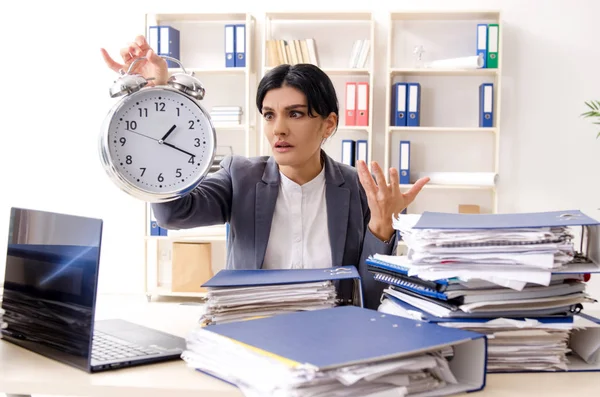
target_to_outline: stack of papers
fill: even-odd
[[[222,336],[201,329],[193,334],[188,341],[188,349],[182,356],[190,367],[210,374],[238,386],[246,396],[293,396],[297,397],[322,396],[362,396],[394,389],[399,390],[397,396],[403,396],[435,390],[447,384],[458,383],[448,366],[448,362],[441,351],[424,354],[409,358],[390,360],[372,364],[354,365],[346,367],[320,371],[310,366],[292,362],[240,344]]]
[[[404,214],[394,220],[394,228],[398,230],[407,247],[406,256],[374,255],[367,260],[367,264],[375,279],[388,285],[384,292],[384,300],[379,310],[383,312],[485,333],[489,336],[488,372],[566,370],[569,363],[572,323],[573,316],[581,311],[585,302],[596,302],[586,292],[586,282],[589,278],[589,272],[599,272],[598,265],[590,262],[583,253],[575,251],[573,226],[598,225],[598,222],[577,211],[564,212],[484,215],[476,214],[451,214],[426,212],[422,215]]]
[[[571,330],[573,326],[572,322],[565,323],[551,322],[543,323],[533,319],[526,319],[520,320],[499,318],[482,323],[472,322],[459,322],[439,323],[439,325],[450,327],[456,327],[486,334],[488,338],[488,359],[487,364],[489,372],[511,372],[524,370],[533,371],[548,371],[567,370],[568,355],[572,350],[568,347]]]
[[[336,306],[336,290],[334,285],[330,280],[321,282],[277,285],[238,287],[209,287],[207,293],[206,311],[200,320],[203,325],[217,324],[244,320],[256,317],[268,316],[304,310],[312,310],[328,308]]]
[[[354,306],[345,306],[315,311],[299,312],[233,323],[198,327],[188,337],[187,348],[182,357],[192,369],[212,375],[235,385],[247,396],[295,396],[299,397],[336,396],[368,396],[377,393],[393,391],[393,396],[406,396],[433,391],[440,396],[482,389],[485,383],[485,338],[479,334],[463,330],[451,330],[440,336],[436,326],[390,316],[381,315],[375,311]]]
[[[206,310],[200,321],[202,325],[211,325],[245,320],[258,317],[270,316],[301,311],[310,311],[330,308],[342,304],[354,303],[362,307],[362,291],[359,273],[353,265],[329,268],[305,269],[234,270],[230,269],[220,271],[203,285],[207,292]],[[345,282],[346,288],[340,293],[340,285]]]

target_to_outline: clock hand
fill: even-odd
[[[176,126],[177,125],[173,125],[168,131],[159,141],[160,142],[164,142],[171,133],[175,130]]]
[[[195,157],[195,155],[190,153],[175,146],[169,143],[163,142],[162,143],[162,144],[170,147],[186,154],[192,157]]]
[[[137,134],[141,136],[158,142],[158,140],[154,138],[149,136],[132,130],[127,129],[125,130],[136,134]]]

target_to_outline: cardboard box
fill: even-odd
[[[479,205],[465,204],[459,204],[459,213],[472,214],[479,214],[480,212],[480,207]]]
[[[205,282],[213,277],[211,249],[211,244],[204,242],[173,242],[172,251],[172,283],[171,290],[174,292],[206,292],[206,289],[199,287]]]

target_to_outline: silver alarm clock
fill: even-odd
[[[140,75],[130,73],[136,62],[146,58],[135,59],[127,72],[123,72],[110,89],[111,97],[120,99],[110,110],[105,118],[100,135],[99,146],[101,161],[109,177],[121,190],[134,197],[149,203],[166,202],[179,198],[194,189],[208,173],[213,162],[216,146],[216,132],[209,115],[200,103],[205,94],[205,89],[193,73],[187,73],[179,60],[165,56],[161,57],[179,63],[183,72],[171,75],[166,85],[148,86],[149,80]]]

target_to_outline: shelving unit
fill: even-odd
[[[324,149],[334,160],[341,161],[341,140],[346,139],[367,139],[367,159],[373,159],[373,113],[372,108],[374,92],[373,66],[374,62],[372,53],[375,46],[375,23],[371,13],[363,12],[317,12],[289,13],[278,12],[274,13],[266,13],[263,26],[262,76],[272,69],[268,64],[267,40],[293,40],[314,39],[315,43],[318,65],[331,79],[335,87],[339,104],[339,123],[338,130],[324,145]],[[368,126],[345,126],[345,84],[350,81],[369,82],[368,99]],[[370,49],[365,67],[349,67],[355,40],[370,40]],[[264,155],[272,155],[271,147],[263,134],[259,132],[259,154]],[[263,120],[261,118],[260,127],[261,132]]]
[[[488,11],[452,12],[394,12],[390,14],[387,48],[388,65],[385,98],[386,108],[384,162],[385,169],[399,166],[399,141],[406,140],[411,141],[410,166],[411,175],[417,172],[490,172],[498,174],[499,160],[501,72],[503,56],[502,43],[503,30],[500,13]],[[496,185],[446,185],[429,183],[420,195],[416,210],[409,208],[409,212],[421,212],[420,209],[448,211],[456,212],[459,203],[476,203],[482,207],[482,212],[498,212]],[[424,67],[429,61],[476,55],[477,23],[499,23],[498,68],[462,69],[437,69]],[[393,84],[400,81],[421,83],[420,125],[416,127],[402,127],[392,125],[392,92]],[[478,125],[479,85],[484,82],[494,83],[493,102],[494,124],[492,128],[483,128]],[[423,46],[424,52],[422,62],[418,63],[413,52],[416,46]],[[411,187],[415,178],[411,177],[411,183],[401,185],[404,191]]]
[[[256,28],[256,19],[250,13],[163,13],[144,15],[147,38],[150,26],[161,25],[168,25],[180,31],[180,60],[187,73],[193,73],[202,83],[207,92],[201,104],[208,113],[213,106],[240,106],[242,110],[241,124],[214,122],[217,137],[217,155],[220,151],[227,152],[230,147],[234,154],[249,156],[255,155],[256,149],[254,108],[252,98],[253,91],[256,85],[256,75],[254,55],[254,32]],[[212,254],[211,261],[214,273],[225,266],[225,246],[226,234],[225,225],[220,225],[176,231],[169,231],[167,236],[150,236],[150,205],[145,203],[144,246],[145,290],[149,301],[153,295],[167,296],[204,297],[204,292],[173,292],[163,276],[167,273],[171,249],[176,242],[185,242],[210,243]],[[225,67],[225,28],[226,24],[245,24],[245,45],[246,67]],[[169,68],[170,74],[183,72],[181,68]]]
[[[259,80],[270,70],[268,40],[315,40],[316,64],[333,80],[339,103],[339,126],[337,131],[324,145],[325,150],[334,160],[341,161],[341,143],[343,139],[368,140],[368,161],[376,160],[386,169],[399,166],[398,144],[400,140],[411,140],[411,172],[488,172],[498,174],[499,161],[501,73],[504,54],[502,44],[503,28],[500,13],[487,11],[441,12],[392,12],[389,16],[386,75],[375,80],[375,65],[385,61],[375,38],[376,22],[370,12],[280,12],[267,12],[261,20],[263,36],[256,40],[256,17],[246,13],[210,13],[144,14],[146,28],[153,25],[169,25],[181,31],[181,60],[187,72],[194,72],[207,89],[203,105],[209,113],[213,105],[242,106],[243,118],[240,124],[216,124],[218,146],[231,146],[234,154],[249,156],[272,154],[270,145],[263,135],[263,119],[256,110],[254,101]],[[148,230],[150,221],[147,204],[144,219],[145,278],[147,295],[189,296],[202,297],[204,293],[174,292],[160,280],[164,270],[159,263],[161,255],[176,242],[207,242],[211,244],[213,269],[216,273],[225,263],[225,226],[221,225],[169,232],[169,236],[151,236]],[[458,204],[480,204],[484,212],[498,212],[496,185],[452,185],[428,184],[415,203],[409,207],[409,212],[418,213],[424,210],[456,212]],[[499,64],[497,69],[430,69],[415,64],[412,49],[417,45],[425,46],[424,61],[476,55],[476,27],[478,23],[497,23],[499,27]],[[392,84],[398,81],[416,81],[421,83],[421,122],[419,127],[396,127],[391,124]],[[368,122],[363,126],[346,125],[346,82],[368,82]],[[225,68],[225,24],[245,23],[246,68]],[[494,125],[490,128],[480,128],[478,122],[478,86],[483,82],[494,82]],[[357,67],[350,66],[355,40],[370,40],[370,48],[366,63]],[[385,94],[385,121],[373,111],[373,104]],[[375,140],[384,144],[383,159],[375,157]],[[411,188],[411,183],[401,185],[402,191]],[[169,69],[173,74],[181,69]]]

